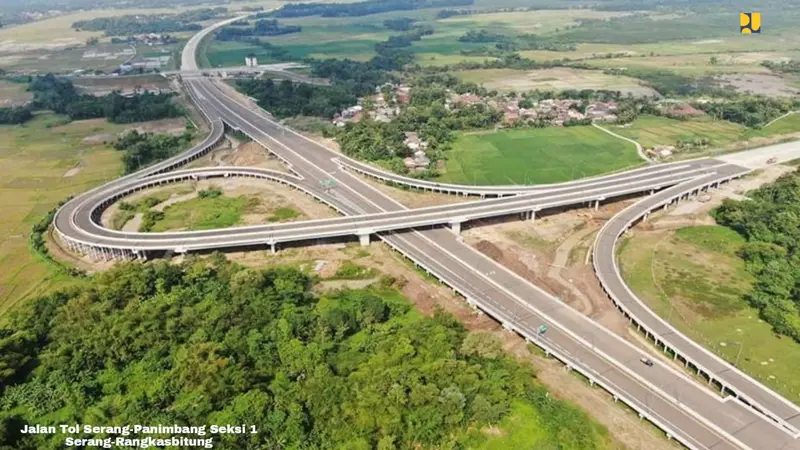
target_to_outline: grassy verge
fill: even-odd
[[[583,126],[577,127],[506,130],[492,133],[474,134],[463,134],[453,143],[453,148],[448,154],[446,169],[440,180],[446,182],[473,184],[548,183],[566,181],[632,167],[640,164],[634,145],[592,127]]]
[[[745,241],[732,230],[717,226],[687,227],[679,230],[638,233],[625,241],[618,254],[624,277],[634,291],[660,315],[686,334],[716,353],[793,401],[800,401],[800,381],[794,375],[800,356],[800,346],[787,338],[782,339],[771,331],[771,327],[759,319],[758,312],[745,301],[744,296],[749,293],[753,280],[736,254]]]
[[[240,223],[242,216],[251,211],[260,203],[257,197],[243,196],[231,197],[222,196],[211,198],[197,198],[173,204],[166,207],[159,219],[155,219],[150,229],[144,231],[165,231],[181,229],[190,230],[200,230],[229,227]]]

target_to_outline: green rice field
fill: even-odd
[[[638,166],[641,162],[634,145],[590,126],[574,127],[555,127],[539,129],[521,129],[475,134],[463,134],[455,141],[446,161],[446,172],[438,179],[445,182],[472,184],[518,184],[553,183],[571,180]]]

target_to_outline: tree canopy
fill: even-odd
[[[172,102],[173,95],[169,93],[138,92],[128,96],[124,96],[116,91],[104,96],[98,97],[79,93],[71,81],[50,74],[33,78],[28,89],[34,93],[33,104],[36,108],[49,109],[55,112],[69,115],[72,120],[80,120],[104,117],[111,122],[120,123],[129,123],[173,117],[177,117],[183,114],[182,110]]]
[[[748,194],[751,200],[743,201],[726,200],[713,213],[717,222],[738,232],[748,240],[740,255],[746,262],[747,267],[756,277],[756,282],[748,299],[753,306],[759,309],[762,318],[773,326],[775,332],[789,336],[800,343],[800,172],[796,171],[779,178],[774,184],[764,186]]]
[[[469,335],[452,317],[439,313],[432,317],[422,316],[385,284],[364,290],[338,291],[318,297],[311,293],[311,279],[294,268],[276,268],[264,271],[246,269],[226,262],[224,256],[202,260],[190,259],[179,265],[166,263],[128,263],[96,276],[89,283],[34,300],[0,331],[0,449],[42,450],[63,448],[63,435],[20,434],[21,424],[53,425],[67,423],[112,424],[253,424],[259,433],[215,436],[215,449],[383,449],[463,448],[487,439],[480,427],[499,423],[515,401],[530,405],[540,413],[540,427],[553,449],[586,450],[597,448],[605,432],[572,407],[552,398],[536,383],[531,369],[503,355],[498,342],[486,335]]]

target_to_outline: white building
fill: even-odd
[[[258,65],[257,57],[254,55],[247,55],[245,61],[246,67],[257,67]]]

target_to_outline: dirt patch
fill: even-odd
[[[570,210],[531,221],[483,222],[483,226],[472,228],[463,233],[466,241],[488,256],[560,299],[573,308],[597,321],[602,325],[622,337],[630,340],[627,321],[617,311],[602,289],[586,256],[596,233],[603,223],[635,200],[604,204],[598,211],[588,208]]]
[[[123,225],[121,231],[128,232],[138,232],[142,222],[143,218],[143,213],[136,213],[132,218]]]
[[[83,166],[83,162],[78,162],[75,166],[64,173],[63,177],[65,178],[72,177],[78,174],[81,170]]]
[[[166,119],[138,124],[134,127],[125,131],[134,130],[140,133],[148,133],[163,134],[178,135],[183,134],[186,130],[186,120],[183,118],[176,118],[172,119]]]
[[[567,68],[551,68],[528,71],[506,70],[479,70],[465,73],[467,81],[482,82],[484,86],[490,89],[524,91],[535,89],[543,90],[588,89],[603,89],[618,90],[624,94],[630,94],[636,96],[646,96],[659,95],[656,91],[649,87],[643,85],[636,79],[623,76],[605,74],[599,71]]]
[[[221,165],[256,167],[281,171],[287,171],[287,167],[275,156],[257,142],[252,141],[243,143],[235,143],[227,153],[220,153],[218,159]]]
[[[717,79],[723,84],[733,86],[737,91],[769,96],[784,97],[790,97],[796,95],[800,90],[790,84],[788,80],[782,77],[770,74],[728,74],[718,76]]]
[[[738,200],[745,198],[744,194],[765,184],[773,182],[783,174],[795,171],[794,167],[783,165],[773,165],[752,173],[746,177],[733,180],[728,183],[721,185],[719,189],[715,189],[681,202],[667,211],[666,217],[657,224],[652,226],[663,227],[663,223],[670,223],[674,221],[686,221],[690,219],[696,224],[713,224],[713,220],[707,215],[711,210],[721,204],[724,199],[728,198]]]
[[[103,145],[113,143],[116,139],[116,135],[110,134],[96,134],[98,135],[93,135],[85,137],[81,142],[86,145]]]

